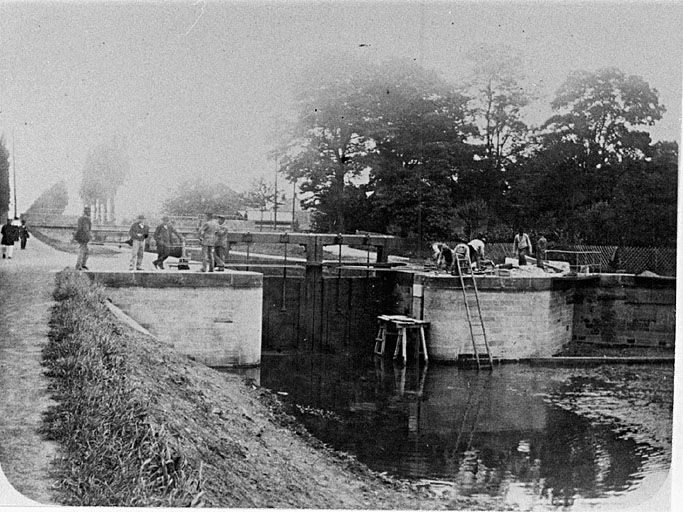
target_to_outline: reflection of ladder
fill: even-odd
[[[482,401],[486,398],[482,396],[488,389],[488,380],[482,384],[478,377],[466,383],[469,389],[467,402],[464,408],[463,414],[456,441],[456,449],[459,449],[461,440],[467,442],[464,452],[471,450],[475,431],[478,423],[482,405]]]
[[[472,342],[473,352],[473,357],[479,370],[483,367],[488,367],[491,371],[493,367],[493,360],[490,352],[483,319],[481,311],[480,303],[476,281],[468,254],[455,251],[455,255],[457,264],[457,272],[460,280],[464,301],[466,314]],[[471,279],[472,283],[472,287],[467,287],[465,283],[465,279]]]

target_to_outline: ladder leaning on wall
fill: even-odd
[[[455,254],[457,264],[456,269],[459,277],[464,300],[466,314],[472,342],[473,354],[473,358],[476,362],[478,372],[483,368],[493,369],[493,359],[491,355],[481,310],[479,297],[475,275],[472,268],[470,259],[468,254],[456,251]],[[466,286],[466,279],[471,279],[472,285],[471,287]]]

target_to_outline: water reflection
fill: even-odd
[[[654,450],[624,436],[614,426],[604,422],[597,423],[551,404],[545,398],[561,386],[542,372],[521,371],[515,366],[502,366],[491,373],[446,366],[405,366],[393,363],[391,359],[300,354],[295,356],[264,357],[261,372],[261,384],[276,391],[287,391],[289,400],[299,405],[302,420],[317,437],[338,449],[352,453],[374,470],[389,472],[400,477],[448,482],[462,495],[504,496],[521,488],[528,495],[549,505],[570,506],[577,497],[589,499],[619,494],[631,489],[642,478],[644,463]]]

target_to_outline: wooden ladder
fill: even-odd
[[[482,314],[476,280],[468,254],[466,253],[455,252],[456,261],[457,263],[456,270],[460,280],[464,301],[466,314],[472,342],[473,354],[477,367],[478,372],[483,367],[493,370],[493,359],[491,355]],[[472,285],[471,287],[466,286],[466,279],[471,279]]]

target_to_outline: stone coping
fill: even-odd
[[[664,276],[642,276],[631,274],[617,274],[557,275],[550,274],[546,276],[512,276],[508,277],[485,275],[476,277],[478,289],[482,291],[531,291],[564,290],[576,287],[625,287],[632,288],[636,287],[655,288],[676,288],[676,278]],[[441,289],[460,289],[460,277],[443,273],[414,272],[414,283],[429,287],[433,286]],[[465,278],[465,282],[467,285],[471,278]],[[410,272],[407,270],[398,270],[398,272]]]
[[[496,276],[484,276],[476,276],[477,288],[481,291],[541,291],[572,288],[576,278],[534,276],[512,276],[508,277]],[[460,277],[447,274],[424,273],[418,272],[414,276],[414,283],[429,287],[433,287],[441,289],[450,289],[448,288],[460,289]],[[467,285],[471,278],[465,278],[465,284]]]
[[[227,270],[223,272],[169,272],[147,271],[88,271],[84,272],[90,279],[107,287],[118,288],[133,287],[162,288],[263,288],[263,274],[249,271],[235,271]]]

